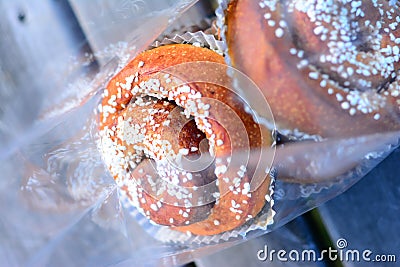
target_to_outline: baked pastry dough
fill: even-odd
[[[360,1],[308,1],[304,0],[278,1],[232,0],[226,12],[226,37],[228,45],[228,52],[234,67],[245,73],[261,88],[271,108],[279,127],[327,137],[340,136],[355,136],[383,131],[398,130],[400,126],[400,91],[399,87],[400,49],[400,15],[399,4],[395,1],[372,0]]]
[[[224,85],[230,85],[231,81],[227,74],[223,56],[209,49],[185,44],[163,46],[143,52],[134,59],[111,80],[106,88],[100,108],[100,121],[101,147],[105,161],[115,179],[132,204],[155,224],[171,226],[176,230],[201,235],[213,235],[236,228],[257,215],[263,207],[270,189],[271,178],[263,171],[263,177],[254,177],[257,159],[262,147],[271,144],[269,133],[256,122],[242,98]],[[199,169],[185,168],[184,162],[192,161],[192,167],[201,166],[197,159],[202,158],[203,154],[214,159]],[[200,76],[216,82],[209,83],[199,80]],[[244,151],[251,152],[242,157]]]

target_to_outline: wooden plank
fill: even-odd
[[[400,149],[397,149],[386,159],[359,182],[343,194],[321,206],[319,210],[334,243],[340,239],[345,239],[347,243],[346,249],[370,250],[375,254],[395,254],[397,258],[397,262],[400,262],[400,193]],[[344,266],[365,266],[366,262],[360,262],[344,261]],[[396,264],[391,265],[387,264],[377,264],[383,266],[395,266]]]

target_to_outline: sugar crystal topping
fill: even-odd
[[[178,165],[184,157],[192,153],[200,153],[201,147],[192,146],[176,148],[171,140],[165,139],[162,132],[173,124],[171,114],[178,109],[181,115],[189,119],[194,119],[197,128],[206,135],[211,155],[216,148],[222,148],[226,145],[224,141],[218,138],[209,119],[211,105],[203,101],[202,94],[168,74],[161,74],[142,80],[139,72],[125,78],[125,82],[116,82],[117,92],[114,96],[106,89],[103,96],[109,99],[105,104],[99,106],[99,110],[102,114],[103,127],[100,132],[102,153],[105,161],[121,190],[125,194],[132,205],[137,207],[139,211],[151,220],[152,216],[164,208],[166,200],[162,198],[155,200],[145,196],[148,190],[158,196],[166,197],[170,203],[172,198],[179,209],[167,219],[168,223],[174,224],[181,220],[187,225],[193,223],[190,218],[195,209],[191,208],[205,203],[210,199],[205,196],[196,196],[196,202],[191,201],[195,196],[198,186],[191,186],[190,190],[183,185],[201,177],[201,173],[193,173],[182,170],[171,164],[171,160]],[[233,178],[224,177],[225,181],[229,186],[229,191],[240,197],[242,203],[234,203],[229,210],[233,213],[236,220],[240,220],[246,216],[244,210],[249,203],[251,196],[249,183],[242,183],[240,179],[245,176],[247,170],[245,166],[239,166]],[[214,175],[223,177],[231,158],[217,158],[213,171]],[[154,159],[154,174],[143,166],[143,159]],[[217,190],[213,192],[207,192],[218,202],[221,193]],[[121,99],[131,97],[130,104],[121,104]],[[146,65],[146,61],[140,61],[136,66],[140,68]],[[214,225],[218,226],[223,222],[214,219]],[[147,205],[149,209],[145,210],[143,205]],[[134,171],[135,179],[131,176]],[[111,119],[113,124],[107,123]],[[217,187],[220,181],[216,181]]]
[[[294,43],[287,53],[291,56],[298,58],[297,67],[302,70],[308,70],[308,78],[319,82],[321,88],[331,95],[344,90],[343,94],[335,99],[341,103],[342,109],[348,111],[350,115],[361,114],[373,114],[375,120],[380,118],[379,111],[386,103],[388,97],[399,98],[400,92],[399,80],[400,56],[400,20],[399,1],[365,0],[367,1],[345,0],[328,1],[322,0],[299,0],[293,1],[266,0],[258,2],[268,26],[274,28],[276,38],[292,38]],[[303,18],[309,23],[309,29],[295,24],[297,16]],[[318,43],[317,47],[313,47],[307,40],[303,39],[305,34],[314,36],[313,42]],[[400,98],[395,101],[400,105]]]

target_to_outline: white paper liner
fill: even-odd
[[[189,25],[184,25],[180,24],[176,25],[174,24],[163,33],[160,37],[156,39],[156,41],[161,42],[165,39],[172,38],[177,35],[180,35],[185,32],[188,32],[192,33],[197,32],[204,32],[208,34],[208,32],[211,28],[214,21],[210,18],[203,18],[195,24]]]
[[[269,198],[262,209],[257,216],[241,226],[235,229],[215,235],[209,236],[203,236],[195,235],[174,230],[170,227],[166,226],[155,225],[142,214],[139,209],[133,206],[130,201],[129,198],[123,190],[119,190],[119,194],[120,200],[123,206],[134,219],[142,226],[145,231],[158,240],[163,242],[176,244],[189,245],[197,245],[218,243],[239,238],[244,238],[249,232],[257,230],[267,231],[272,224],[273,224],[275,212],[273,208],[274,204],[274,200],[273,196],[275,180],[274,172],[271,171],[271,178]],[[200,31],[195,33],[187,32],[183,34],[165,38],[160,41],[156,41],[151,47],[153,48],[170,44],[191,44],[196,46],[208,48],[224,56],[224,51],[226,51],[225,43],[216,39],[215,36]]]
[[[172,37],[166,37],[160,41],[156,41],[151,47],[158,47],[163,45],[174,44],[190,44],[201,47],[205,47],[210,49],[216,52],[221,55],[225,55],[226,47],[224,42],[216,39],[214,35],[206,34],[200,31],[193,33],[189,32],[179,35],[177,34]]]

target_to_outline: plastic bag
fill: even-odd
[[[114,31],[116,27],[125,29],[130,35],[124,35],[121,43],[113,44],[105,43],[104,52],[94,56],[101,59],[97,71],[92,71],[81,77],[75,75],[73,70],[62,79],[67,79],[66,87],[56,88],[65,93],[54,99],[55,93],[47,94],[52,88],[44,88],[40,96],[42,105],[37,109],[36,116],[29,116],[30,126],[13,134],[11,139],[2,139],[0,154],[2,162],[0,168],[3,178],[0,182],[0,232],[4,235],[0,244],[0,261],[7,266],[68,266],[72,265],[87,266],[139,266],[152,265],[167,266],[182,264],[195,258],[238,243],[267,232],[260,229],[251,231],[237,238],[222,240],[208,244],[167,244],[159,241],[143,229],[139,222],[121,205],[117,186],[103,163],[97,147],[96,109],[101,97],[102,90],[110,77],[126,64],[138,52],[143,50],[159,36],[172,20],[196,1],[182,1],[163,7],[158,11],[142,10],[144,20],[128,16],[109,27],[108,21],[92,21],[100,29],[99,33]],[[389,153],[398,143],[399,131],[359,137],[347,140],[331,139],[318,142],[313,141],[289,144],[277,151],[276,166],[283,171],[287,170],[308,175],[317,179],[311,183],[277,179],[273,196],[275,213],[274,222],[266,231],[273,230],[306,211],[341,193],[357,181]],[[82,58],[74,59],[78,67],[91,64],[93,55],[83,55]],[[290,166],[299,161],[311,168],[284,168],[290,156]],[[103,8],[100,13],[104,12],[124,18],[125,14],[118,10]],[[26,119],[9,115],[4,121],[10,122]],[[273,153],[267,147],[265,153]],[[349,169],[354,163],[357,167]],[[333,179],[319,180],[326,177]]]

